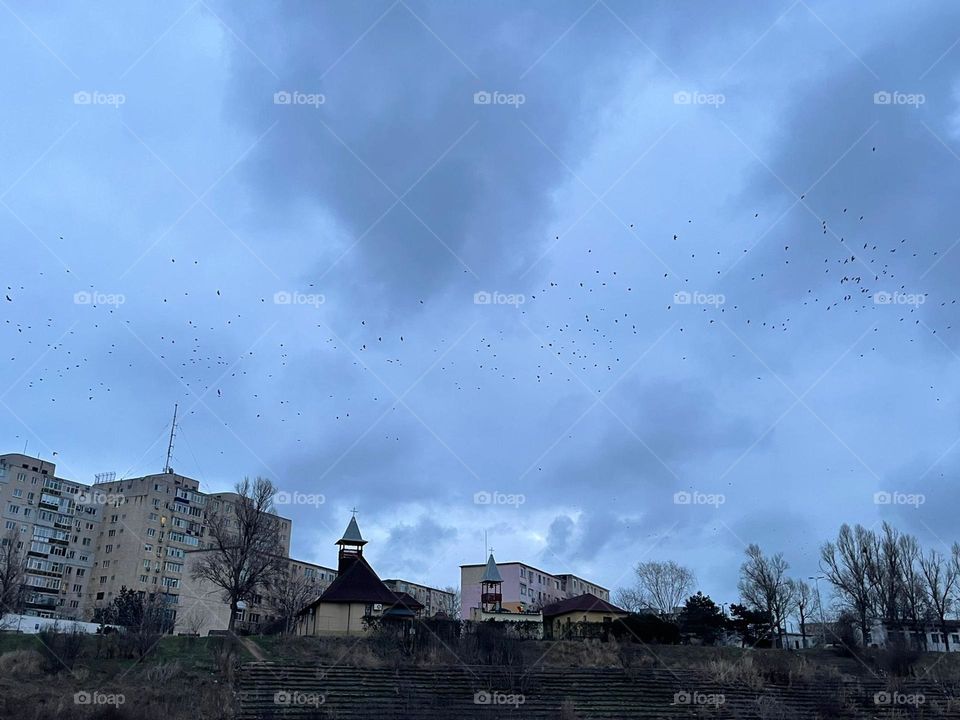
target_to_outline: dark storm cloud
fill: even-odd
[[[457,562],[481,562],[488,541],[502,559],[531,561],[613,585],[638,559],[676,559],[696,568],[705,590],[734,600],[736,570],[746,541],[786,554],[798,573],[813,572],[818,544],[843,523],[896,517],[919,534],[925,524],[949,541],[952,455],[943,456],[958,435],[954,282],[960,259],[955,189],[960,168],[954,75],[956,8],[876,2],[868,10],[825,4],[610,3],[479,4],[405,3],[172,7],[132,22],[112,8],[64,21],[39,8],[15,7],[28,27],[0,25],[0,53],[11,68],[0,87],[19,107],[0,120],[9,162],[0,169],[1,216],[11,301],[0,300],[10,443],[57,451],[66,475],[88,480],[93,471],[148,472],[160,468],[173,401],[184,411],[173,464],[219,490],[245,475],[269,475],[286,490],[323,495],[325,502],[289,505],[295,555],[327,564],[354,505],[379,570],[445,585],[456,583]],[[127,93],[118,109],[73,105],[73,92],[98,88]],[[77,290],[125,293],[128,300],[118,311],[72,303]],[[874,504],[875,491],[918,491],[932,499],[918,509]],[[524,294],[520,307],[474,305],[477,290]],[[704,307],[677,303],[676,291],[722,292],[726,303]],[[696,107],[672,101],[675,91],[724,94],[718,107]],[[925,293],[922,305],[874,304],[874,291]],[[473,103],[481,91],[523,94],[520,106]],[[675,503],[676,492],[724,495],[718,506]],[[922,93],[925,102],[874,104],[876,92]],[[276,303],[276,292],[325,295],[312,306]],[[274,92],[324,95],[322,102],[274,104]],[[475,502],[477,492],[525,498],[514,506]]]

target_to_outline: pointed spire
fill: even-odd
[[[501,574],[500,574],[492,552],[491,551],[484,572],[481,578],[481,582],[486,582],[499,583],[503,582]]]
[[[362,537],[355,516],[351,518],[342,538],[335,544],[342,545],[354,545],[361,546],[367,543]]]

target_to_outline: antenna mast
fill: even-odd
[[[178,404],[175,405],[168,446],[164,471],[163,473],[172,474],[173,470],[170,464],[171,460],[175,437],[177,416]]]

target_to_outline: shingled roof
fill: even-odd
[[[553,617],[572,612],[596,612],[615,613],[627,615],[627,611],[597,597],[589,592],[575,597],[553,603],[544,607],[542,613],[544,618]]]
[[[344,571],[337,576],[323,594],[316,600],[304,609],[304,611],[321,603],[358,603],[394,605],[398,602],[398,598],[380,579],[372,568],[362,556],[358,556],[350,562]]]
[[[492,552],[491,552],[488,559],[484,572],[481,578],[481,582],[493,582],[497,583],[502,582],[502,578]]]
[[[403,607],[415,612],[418,611],[423,610],[425,606],[414,597],[406,592],[399,592],[395,594],[397,598],[397,603],[395,607]]]

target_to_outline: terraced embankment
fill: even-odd
[[[814,719],[851,718],[960,718],[960,702],[930,683],[907,681],[892,695],[885,681],[875,678],[847,678],[813,683],[795,680],[754,689],[692,670],[644,669],[629,672],[619,669],[523,670],[505,671],[482,667],[418,667],[395,669],[333,667],[305,664],[259,662],[242,665],[236,678],[241,720],[276,718],[328,718],[332,720],[431,720],[442,719],[607,720],[670,718]]]

